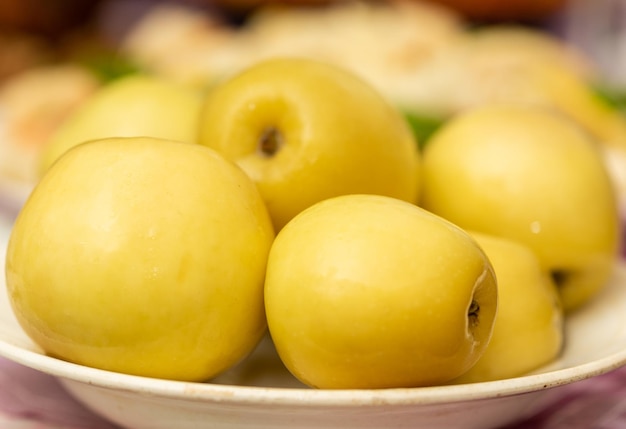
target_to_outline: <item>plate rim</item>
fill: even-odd
[[[208,382],[193,382],[159,379],[119,373],[72,363],[12,344],[0,338],[0,356],[19,364],[63,380],[86,384],[96,387],[164,398],[198,402],[230,404],[276,404],[308,408],[323,407],[355,407],[379,405],[429,405],[497,398],[540,391],[574,383],[610,372],[626,365],[626,350],[618,351],[602,358],[569,367],[502,380],[467,384],[420,387],[377,389],[317,389],[286,387],[267,387],[220,384]],[[626,261],[616,263],[616,283],[626,279]]]

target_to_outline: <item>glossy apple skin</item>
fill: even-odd
[[[37,186],[17,218],[7,250],[6,279],[10,301],[18,319],[27,334],[49,355],[87,366],[143,376],[192,381],[206,380],[236,363],[253,349],[265,331],[263,285],[267,255],[274,235],[269,217],[258,192],[244,173],[210,149],[198,145],[146,138],[122,138],[90,142],[72,149],[55,163]]]
[[[277,231],[299,212],[311,205],[324,199],[345,194],[366,193],[385,195],[416,203],[419,192],[419,154],[416,143],[404,117],[375,90],[352,74],[339,68],[312,60],[279,58],[257,63],[220,85],[209,93],[202,111],[199,142],[216,150],[245,170],[258,186],[265,200]],[[272,155],[264,155],[259,142],[267,131],[273,129],[280,133],[283,145]]]
[[[117,137],[141,137],[145,136],[192,143],[196,142],[199,114],[202,100],[200,94],[188,88],[160,78],[141,74],[123,77],[104,86],[81,106],[63,123],[46,144],[41,156],[40,167],[41,174],[45,173],[52,163],[70,148],[89,140]]]
[[[619,221],[615,191],[598,147],[573,123],[547,110],[523,106],[487,105],[457,116],[432,137],[424,152],[422,206],[466,229],[513,239],[529,246],[538,256],[543,266],[555,275],[565,311],[572,311],[587,302],[606,282],[615,264],[618,245]]]
[[[495,276],[486,256],[470,236],[452,224],[409,203],[388,197],[371,195],[351,195],[337,197],[318,203],[298,215],[279,232],[270,252],[265,288],[266,311],[269,329],[279,355],[286,366],[298,379],[312,387],[338,389],[407,387],[439,384],[458,376],[470,368],[482,353],[490,338],[497,305],[497,290]],[[478,324],[471,323],[467,318],[472,299],[479,304]]]
[[[498,283],[498,309],[490,342],[482,356],[472,368],[454,382],[458,383],[481,382],[517,377],[539,368],[552,362],[560,355],[564,342],[563,322],[564,317],[556,285],[548,272],[543,268],[534,252],[524,245],[510,240],[479,233],[471,233],[488,257],[495,271]]]

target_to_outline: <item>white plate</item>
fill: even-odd
[[[0,355],[17,362],[57,377],[70,393],[98,414],[124,427],[138,429],[308,428],[411,428],[448,429],[495,428],[531,415],[558,398],[564,385],[602,374],[626,364],[626,265],[622,264],[617,269],[614,277],[600,296],[582,310],[568,319],[566,330],[566,346],[561,358],[539,373],[514,379],[467,385],[404,389],[330,391],[306,389],[290,376],[281,364],[268,340],[264,341],[252,356],[236,368],[211,383],[195,383],[168,381],[126,375],[84,367],[46,356],[23,332],[15,320],[6,295],[4,280],[0,281]],[[0,261],[4,259],[9,226],[0,223]]]

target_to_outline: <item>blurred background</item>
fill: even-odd
[[[607,161],[626,207],[626,124],[623,111],[626,104],[626,0],[168,0],[1,0],[0,5],[0,207],[15,213],[37,178],[37,159],[55,129],[102,86],[123,75],[139,72],[155,74],[204,91],[219,81],[260,59],[280,55],[307,56],[342,65],[363,77],[406,114],[421,144],[451,114],[491,101],[532,103],[556,109],[575,120],[606,148]]]
[[[70,55],[85,42],[105,43],[112,49],[144,18],[156,9],[168,4],[192,11],[213,21],[224,21],[234,24],[240,24],[260,10],[270,8],[329,8],[349,1],[340,0],[99,0],[87,2],[79,0],[3,0],[0,4],[0,35],[2,44],[0,66],[0,77],[6,77],[24,68]],[[626,3],[622,0],[510,0],[505,2],[496,0],[425,0],[425,2],[441,5],[468,20],[469,26],[499,23],[517,23],[542,27],[572,43],[589,55],[612,83],[622,85],[626,83],[624,68],[626,44]]]

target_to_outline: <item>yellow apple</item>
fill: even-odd
[[[49,355],[88,366],[137,375],[180,380],[205,380],[237,363],[253,349],[266,330],[263,297],[263,289],[266,261],[274,235],[269,216],[255,186],[243,172],[214,151],[200,145],[138,137],[97,140],[72,148],[53,165],[36,187],[20,213],[11,234],[6,261],[6,281],[11,304],[26,333]]]
[[[348,195],[331,198],[307,208],[288,223],[278,234],[270,251],[265,286],[265,303],[269,330],[280,357],[288,369],[305,384],[319,388],[383,388],[434,385],[445,382],[467,371],[481,355],[490,338],[497,305],[497,288],[493,270],[485,254],[468,234],[454,225],[412,204],[390,197],[374,195]]]
[[[40,169],[42,175],[55,160],[72,147],[89,140],[117,137],[153,137],[192,143],[196,142],[198,122],[202,99],[200,94],[186,87],[149,75],[137,74],[120,78],[102,87],[86,101],[63,123],[59,127],[46,144],[41,154]]]
[[[547,110],[523,106],[488,105],[468,111],[450,120],[431,138],[424,151],[422,206],[466,229],[509,238],[527,245],[538,255],[543,267],[549,269],[557,283],[565,311],[571,311],[585,303],[604,285],[614,266],[617,252],[619,223],[615,191],[597,144],[572,122]]]
[[[521,376],[551,362],[559,356],[563,345],[563,314],[555,284],[548,271],[542,268],[536,255],[526,246],[511,240],[469,231],[487,255],[494,269],[498,283],[498,309],[490,342],[484,353],[473,367],[453,382],[460,383],[490,381]]]
[[[199,142],[216,150],[242,167],[258,186],[277,230],[303,209],[321,200],[340,195],[357,193],[385,195],[416,203],[419,190],[419,152],[409,127],[400,112],[389,104],[378,92],[351,73],[340,68],[312,60],[277,58],[254,64],[241,73],[222,83],[209,93],[202,110]]]

